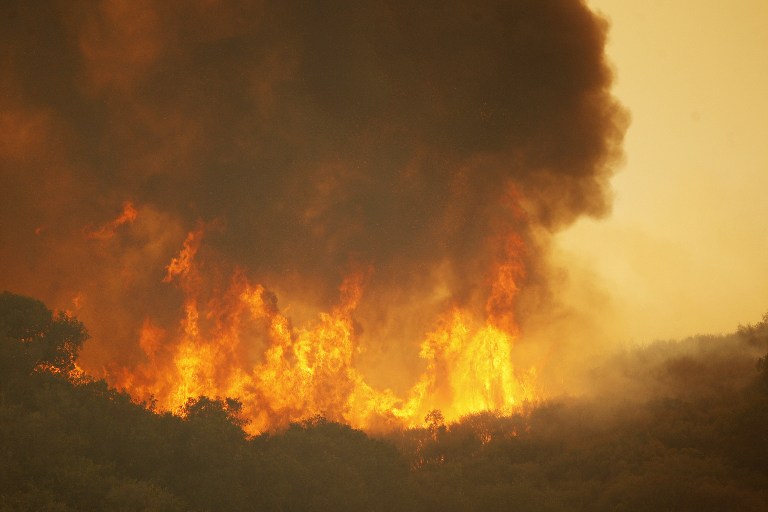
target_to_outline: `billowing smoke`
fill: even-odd
[[[547,289],[546,235],[582,216],[605,214],[611,201],[607,186],[618,152],[627,117],[610,94],[611,72],[603,56],[607,25],[577,0],[409,2],[333,2],[193,0],[63,1],[6,1],[0,9],[0,235],[0,287],[40,297],[51,305],[75,311],[94,335],[82,355],[82,366],[95,373],[140,362],[139,332],[151,316],[153,325],[173,331],[184,292],[163,280],[190,230],[204,231],[198,255],[211,297],[224,294],[232,268],[263,284],[297,324],[338,302],[340,285],[351,272],[364,276],[365,290],[356,317],[372,358],[387,352],[416,355],[418,342],[398,349],[405,337],[427,333],[435,319],[426,315],[454,306],[480,311],[505,328],[519,315],[517,302],[493,283],[507,276],[519,291]]]

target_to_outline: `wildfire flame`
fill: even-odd
[[[423,2],[343,2],[330,8],[318,1],[77,2],[77,12],[51,7],[45,16],[15,0],[0,59],[0,209],[0,277],[3,289],[18,290],[77,313],[94,335],[79,353],[82,369],[164,410],[175,411],[198,396],[240,399],[253,433],[317,415],[369,430],[422,423],[435,410],[448,422],[480,410],[506,411],[536,396],[535,371],[517,368],[549,349],[566,350],[555,329],[541,328],[561,310],[549,254],[551,236],[584,215],[599,216],[610,211],[609,178],[619,160],[628,117],[611,92],[612,71],[604,53],[608,24],[583,2],[455,2],[438,9]],[[523,335],[516,313],[536,312],[525,318]],[[514,347],[526,335],[526,347]]]
[[[318,415],[365,429],[422,425],[424,416],[439,408],[448,422],[466,415],[486,410],[508,412],[535,397],[531,371],[523,375],[513,369],[511,354],[518,332],[510,308],[518,291],[516,281],[525,273],[521,263],[514,256],[522,242],[514,236],[507,237],[502,245],[502,259],[492,271],[485,318],[478,318],[465,308],[454,306],[441,315],[421,343],[419,355],[425,368],[404,397],[391,391],[374,389],[355,365],[360,346],[354,315],[365,289],[366,272],[351,272],[340,285],[338,303],[329,311],[320,313],[310,325],[294,326],[288,316],[278,308],[276,296],[262,285],[250,281],[243,270],[235,271],[224,290],[213,298],[203,299],[198,253],[205,233],[204,226],[189,233],[178,255],[169,263],[163,282],[177,285],[185,295],[183,313],[176,332],[168,332],[146,318],[138,341],[145,360],[137,366],[111,371],[107,379],[138,399],[150,400],[163,410],[179,410],[191,396],[237,397],[243,404],[242,414],[249,420],[248,430],[254,434]]]
[[[123,205],[123,209],[120,215],[114,219],[96,228],[90,226],[83,229],[84,236],[88,239],[93,240],[108,240],[114,237],[118,228],[123,225],[132,223],[136,220],[138,213],[132,202],[126,201]]]

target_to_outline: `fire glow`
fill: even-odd
[[[222,297],[201,301],[201,279],[197,256],[205,235],[203,227],[189,233],[179,254],[168,265],[164,282],[180,287],[185,297],[182,317],[176,332],[167,332],[146,318],[138,341],[146,360],[133,368],[113,369],[106,378],[139,400],[154,400],[161,410],[179,411],[191,396],[234,397],[243,403],[242,415],[249,420],[248,431],[256,433],[317,416],[367,429],[376,429],[423,425],[425,415],[438,408],[449,422],[471,413],[489,410],[508,413],[525,402],[535,399],[533,369],[520,373],[513,368],[511,354],[517,334],[509,312],[502,314],[498,304],[510,307],[518,290],[514,279],[523,277],[521,264],[508,261],[498,264],[487,302],[487,318],[476,319],[468,310],[453,306],[434,322],[434,329],[421,340],[419,355],[425,366],[406,396],[396,396],[390,389],[375,390],[356,367],[355,360],[360,349],[354,313],[365,291],[365,275],[361,272],[351,274],[340,284],[338,303],[329,311],[320,313],[311,325],[297,327],[278,307],[276,297],[262,285],[250,281],[241,270],[234,272]],[[256,335],[266,341],[266,349],[255,357],[252,350],[254,329],[244,329],[245,324],[256,327]]]
[[[14,1],[15,15],[1,18],[0,109],[8,114],[0,123],[0,229],[0,288],[36,297],[58,309],[72,309],[93,336],[82,348],[78,362],[85,372],[171,412],[198,396],[239,398],[253,433],[317,415],[370,430],[422,424],[432,410],[449,421],[483,410],[506,412],[551,390],[552,361],[562,361],[568,342],[535,329],[565,315],[558,296],[559,272],[549,259],[552,236],[581,217],[604,215],[610,208],[609,180],[620,155],[627,116],[611,93],[612,70],[604,58],[607,24],[581,0],[495,0],[445,3],[348,1],[335,5],[292,1],[191,0],[187,2],[101,0],[68,7],[48,1],[44,10]]]

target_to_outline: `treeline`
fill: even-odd
[[[446,426],[438,410],[425,417],[425,428],[396,432],[374,439],[361,432],[320,418],[294,425],[280,433],[247,437],[237,400],[200,397],[190,400],[180,415],[157,412],[98,381],[73,377],[73,361],[87,334],[81,323],[65,315],[54,315],[39,301],[3,292],[0,296],[0,511],[248,511],[361,510],[434,511],[601,511],[716,510],[765,511],[768,505],[768,364],[753,354],[768,351],[768,318],[731,336],[699,338],[675,344],[659,344],[619,355],[604,368],[595,368],[596,379],[604,374],[614,392],[587,399],[567,399],[536,405],[515,416],[478,414]],[[619,384],[633,393],[622,396],[616,389]]]
[[[109,388],[103,381],[70,379],[75,353],[87,336],[81,323],[64,315],[53,315],[38,301],[5,293],[0,295],[0,511],[160,511],[331,510],[407,510],[410,505],[408,466],[392,444],[371,438],[346,426],[317,419],[296,425],[279,434],[248,438],[243,431],[237,400],[201,397],[188,402],[181,416],[156,412],[147,404],[135,404],[128,395]]]

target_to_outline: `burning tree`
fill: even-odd
[[[63,312],[52,313],[41,301],[3,291],[0,295],[0,378],[7,384],[16,377],[29,375],[33,371],[46,371],[67,376],[75,371],[75,362],[79,350],[88,335],[83,324],[73,317]]]

